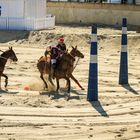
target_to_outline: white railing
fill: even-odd
[[[46,18],[4,18],[0,17],[0,29],[9,30],[37,30],[42,29],[53,28],[55,25],[55,16],[49,16],[51,15],[47,16]]]

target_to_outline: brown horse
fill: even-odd
[[[3,52],[2,50],[3,53],[0,55],[0,90],[1,88],[1,78],[2,76],[5,77],[5,88],[7,91],[8,80],[8,76],[3,73],[7,60],[10,59],[13,61],[17,61],[18,60],[15,53],[12,48],[13,47],[9,47],[9,49]]]
[[[68,89],[67,92],[70,93],[70,78],[74,80],[81,89],[84,90],[84,89],[80,84],[75,78],[72,74],[72,73],[74,69],[74,67],[75,57],[84,58],[84,55],[77,49],[77,45],[76,47],[72,47],[72,51],[71,49],[70,53],[64,53],[60,60],[58,60],[58,64],[56,69],[55,71],[55,75],[54,75],[56,79],[57,87],[56,91],[58,91],[60,87],[59,84],[59,79],[60,79],[64,78],[67,82]],[[50,83],[52,83],[53,84],[51,76],[50,65],[50,63],[45,60],[45,57],[41,57],[38,61],[37,66],[40,72],[40,77],[43,81],[45,85],[46,88],[48,88],[48,86],[43,77],[44,74],[48,74],[49,79]]]

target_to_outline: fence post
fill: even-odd
[[[90,56],[89,72],[88,85],[88,89],[87,100],[90,101],[98,101],[98,65],[97,60],[98,62],[97,58],[98,60],[97,51],[98,51],[97,48],[98,50],[97,43],[97,24],[93,24],[95,25],[92,25],[92,32],[91,41]]]
[[[125,84],[128,84],[128,65],[127,50],[127,20],[128,19],[124,18],[122,20],[122,30],[121,45],[121,50],[120,65],[119,80],[119,84],[123,84],[121,85]]]

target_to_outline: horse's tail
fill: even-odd
[[[42,61],[42,58],[45,56],[41,56],[38,60],[38,62]]]
[[[45,70],[49,71],[50,66],[50,62],[49,58],[48,58],[45,56],[41,56],[38,61],[37,63],[37,67],[40,72],[41,73],[45,72],[43,71]]]
[[[37,64],[37,68],[40,70],[42,63],[44,60],[44,56],[41,56],[38,60]]]
[[[38,60],[38,62],[43,61],[50,63],[51,60],[49,59],[51,59],[50,56],[51,55],[47,55],[45,56],[41,56]]]

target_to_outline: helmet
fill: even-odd
[[[64,42],[64,38],[59,38],[58,41],[59,43],[63,43]]]

